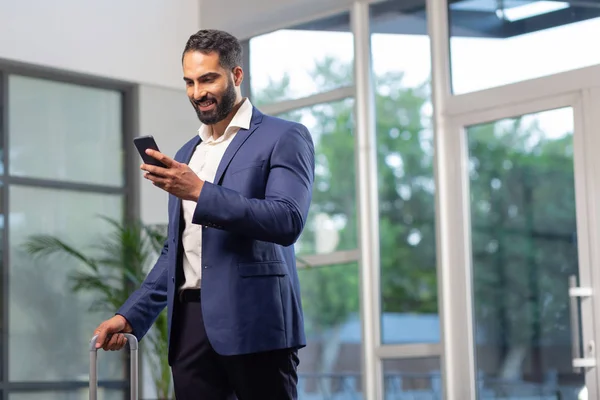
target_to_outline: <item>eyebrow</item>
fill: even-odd
[[[201,80],[209,78],[214,78],[220,76],[220,74],[216,72],[211,72],[204,74],[197,78],[199,80]],[[193,81],[193,79],[187,77],[183,77],[183,80],[187,82],[189,81]]]

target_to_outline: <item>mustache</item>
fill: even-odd
[[[197,100],[192,100],[193,104],[197,106],[201,103],[205,102],[210,100],[211,101],[217,102],[217,99],[213,96],[206,95],[201,98]]]

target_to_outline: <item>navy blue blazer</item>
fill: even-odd
[[[228,147],[220,163],[213,183],[205,182],[197,203],[192,222],[203,226],[202,273],[201,303],[208,340],[218,354],[235,355],[285,348],[299,348],[306,345],[300,290],[295,258],[294,245],[305,225],[311,200],[314,177],[314,145],[308,129],[300,124],[265,115],[254,108],[250,129],[240,129]],[[168,238],[157,262],[139,289],[135,291],[117,312],[128,320],[136,337],[141,340],[163,309],[167,305],[170,338],[174,298],[183,275],[181,257],[182,250],[181,237],[183,222],[180,199],[169,194],[168,211]],[[187,164],[201,139],[196,135],[178,151],[174,159]]]

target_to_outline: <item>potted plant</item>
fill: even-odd
[[[143,225],[137,221],[119,221],[105,217],[100,217],[111,226],[110,233],[100,238],[95,246],[87,251],[76,249],[60,238],[50,235],[31,235],[24,244],[25,250],[35,258],[58,257],[68,257],[76,260],[81,268],[69,276],[74,292],[92,292],[97,296],[93,306],[94,310],[113,312],[121,306],[135,289],[139,287],[162,249],[166,236],[161,229]],[[157,395],[161,399],[172,399],[171,373],[167,355],[168,340],[166,310],[157,319],[153,327],[144,338],[144,343],[140,345],[148,359]]]

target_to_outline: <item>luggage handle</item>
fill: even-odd
[[[127,340],[130,351],[130,392],[131,400],[138,400],[138,340],[134,335],[127,333],[123,333]],[[98,382],[97,369],[97,354],[96,343],[99,335],[96,335],[91,339],[89,348],[90,352],[89,393],[89,400],[97,400],[97,386]]]

